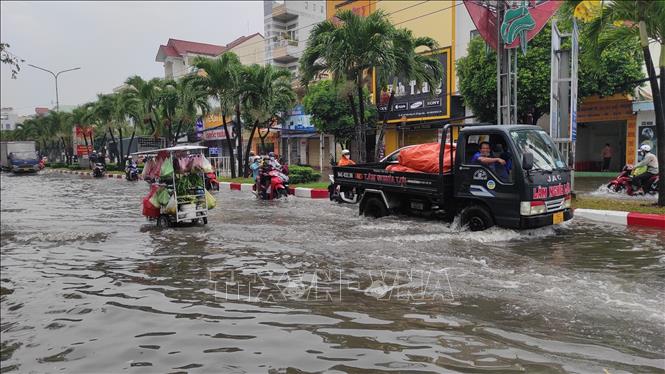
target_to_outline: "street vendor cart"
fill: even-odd
[[[199,223],[208,224],[208,211],[214,207],[216,199],[206,190],[205,181],[205,174],[212,167],[202,152],[208,147],[191,146],[179,146],[134,153],[133,154],[146,159],[143,178],[151,184],[150,194],[143,199],[143,213],[148,220],[156,221],[158,227],[171,227],[183,223]]]

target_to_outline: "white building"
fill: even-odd
[[[247,65],[256,63],[263,64],[265,59],[263,52],[264,40],[263,36],[259,33],[255,33],[251,35],[238,38],[226,45],[219,45],[187,41],[170,38],[166,44],[159,47],[156,58],[156,62],[162,62],[164,66],[164,74],[165,78],[179,78],[193,71],[192,64],[195,57],[200,56],[212,58],[219,56],[224,53],[231,51],[237,54],[241,63]]]
[[[18,115],[12,107],[2,107],[0,110],[0,125],[1,123],[0,131],[6,131],[15,130],[18,122]]]
[[[314,25],[326,19],[326,2],[322,0],[308,1],[283,0],[285,1],[264,0],[264,28],[265,42],[265,56],[267,63],[279,67],[288,69],[297,77],[299,59],[306,47],[308,36]]]

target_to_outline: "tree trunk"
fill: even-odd
[[[116,150],[118,146],[118,144],[114,136],[111,126],[109,126],[108,129],[108,131],[111,137],[112,142],[116,145]],[[114,158],[110,161],[114,161],[115,157]],[[115,156],[115,152],[114,151],[114,155]]]
[[[130,154],[131,150],[135,135],[135,128],[134,128],[131,136],[129,144],[127,149],[127,153],[125,158],[128,158]]]
[[[148,120],[148,122],[151,128],[151,134],[152,136],[156,136],[156,133],[153,121],[151,115]]]
[[[257,130],[259,121],[257,120],[256,120],[253,125],[252,130],[250,133],[249,137],[245,151],[244,159],[248,160],[249,158],[249,153],[251,150],[251,144],[253,140],[254,134]]]
[[[86,153],[88,154],[88,158],[89,160],[90,153],[89,148],[89,144],[87,136],[85,133],[85,131],[84,129],[83,135],[86,147]],[[92,166],[89,161],[89,166],[91,170],[92,168]]]
[[[174,145],[177,145],[177,142],[179,138],[182,124],[182,120],[180,120],[179,122],[178,120],[178,125],[176,130],[174,142]]]
[[[355,128],[356,132],[356,140],[354,143],[354,152],[356,154],[351,156],[356,157],[358,156],[360,147],[359,148],[360,127],[357,111],[354,99],[352,94],[348,94],[347,96],[348,98],[354,121]]]
[[[391,91],[386,112],[384,114],[378,136],[377,137],[375,151],[375,160],[379,160],[380,153],[383,148],[383,142],[384,134],[387,123],[388,118],[392,111],[392,105],[394,98],[395,93],[393,89]]]
[[[117,166],[120,167],[118,166],[124,165],[124,157],[122,141],[122,130],[119,126],[118,132],[119,130],[119,143],[118,141],[119,149],[119,154]]]
[[[70,160],[68,156],[68,151],[66,143],[64,137],[60,137],[61,140],[63,145],[63,150],[65,154],[65,160],[64,160],[67,165],[70,165]]]
[[[226,120],[226,114],[222,112],[223,128],[224,126],[225,135],[227,142],[227,146],[229,149],[230,161],[233,162],[234,158],[234,150],[233,143],[230,136],[227,125]],[[231,165],[230,164],[231,176],[232,178],[236,178],[236,168]]]
[[[641,46],[642,46],[645,62],[650,82],[655,111],[655,115],[657,142],[657,155],[659,166],[659,176],[660,180],[658,194],[659,192],[658,206],[665,206],[665,177],[665,167],[661,166],[665,164],[665,117],[662,104],[661,91],[658,87],[658,83],[654,67],[649,48],[649,44],[644,21],[640,21],[639,26]]]
[[[362,78],[362,72],[359,72],[357,79],[357,88],[359,101],[358,105],[359,109],[359,122],[360,126],[359,151],[358,159],[359,163],[365,163],[367,151],[366,146],[366,127],[364,114],[364,100]]]
[[[245,173],[243,160],[242,153],[243,155],[242,148],[242,126],[241,121],[240,102],[240,98],[235,108],[236,112],[236,118],[237,132],[236,134],[238,145],[237,153],[238,157],[238,175],[244,175]]]

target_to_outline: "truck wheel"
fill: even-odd
[[[461,222],[463,226],[468,226],[471,231],[482,231],[493,226],[494,222],[492,217],[488,210],[484,207],[477,205],[473,205],[467,207],[462,210],[461,215]]]
[[[368,217],[379,218],[389,215],[389,212],[383,201],[379,197],[373,196],[367,199],[364,203],[363,211],[363,215]]]
[[[157,220],[157,227],[164,228],[166,228],[170,226],[170,222],[167,216],[163,215],[161,215]]]

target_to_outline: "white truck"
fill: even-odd
[[[0,144],[0,167],[5,171],[10,171],[15,173],[24,172],[37,172],[39,169],[39,158],[36,151],[35,141],[2,141]]]

